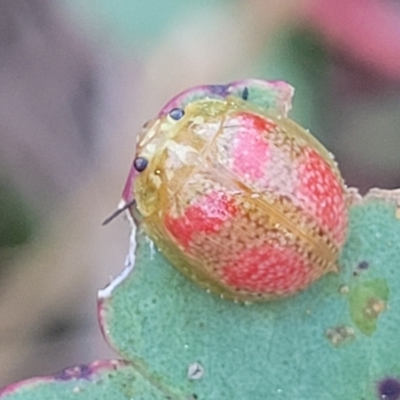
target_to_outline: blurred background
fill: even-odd
[[[19,379],[54,372],[66,366],[114,356],[103,341],[97,324],[96,292],[122,269],[128,246],[129,225],[122,217],[105,227],[100,224],[116,207],[133,157],[136,133],[147,119],[153,116],[168,99],[189,86],[207,83],[223,83],[248,77],[286,80],[296,88],[292,117],[314,133],[335,155],[348,185],[359,187],[363,194],[371,187],[400,188],[400,3],[392,0],[170,0],[0,0],[0,386]]]

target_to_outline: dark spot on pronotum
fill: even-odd
[[[358,265],[358,269],[363,270],[364,270],[368,269],[369,265],[370,264],[366,261],[361,261]]]
[[[245,87],[243,90],[242,95],[242,99],[246,101],[247,101],[249,96],[249,92],[248,87]]]
[[[63,380],[65,381],[73,379],[89,379],[92,372],[89,366],[87,365],[79,365],[77,366],[68,368],[63,370],[58,373],[55,374],[54,377],[57,380]]]
[[[136,171],[141,172],[145,170],[148,165],[148,161],[146,158],[142,157],[136,157],[134,160],[133,165]]]
[[[169,116],[173,119],[175,120],[179,120],[183,117],[185,113],[183,109],[179,108],[174,108],[169,112]]]
[[[379,400],[399,400],[400,398],[400,381],[394,378],[386,378],[380,382],[378,386],[378,390]]]
[[[103,226],[106,225],[114,219],[123,212],[132,206],[136,203],[136,200],[134,199],[124,205],[123,207],[118,209],[112,213],[109,217],[104,220],[102,224]]]

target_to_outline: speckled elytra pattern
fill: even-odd
[[[174,266],[202,286],[228,298],[239,300],[273,299],[293,294],[305,288],[327,272],[337,270],[337,257],[346,237],[347,217],[344,185],[331,155],[306,131],[279,113],[270,113],[239,97],[227,95],[223,98],[199,98],[185,105],[183,117],[176,121],[168,115],[168,106],[164,107],[162,114],[148,125],[138,139],[137,157],[145,157],[149,162],[147,168],[136,175],[133,190],[144,229]]]

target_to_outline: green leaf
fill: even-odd
[[[136,263],[129,259],[125,270],[110,286],[100,292],[99,311],[103,329],[109,342],[124,358],[133,362],[139,371],[151,380],[155,378],[162,389],[184,396],[195,396],[199,399],[259,400],[278,399],[314,400],[379,399],[400,389],[395,380],[400,377],[400,362],[397,350],[400,346],[400,214],[397,208],[399,192],[374,191],[363,200],[355,197],[350,214],[350,235],[340,258],[341,273],[328,275],[304,292],[291,298],[275,302],[254,304],[241,304],[222,299],[199,288],[170,266],[154,247],[151,241],[140,232],[137,236]]]
[[[252,304],[234,303],[203,291],[170,266],[156,250],[151,241],[139,232],[135,264],[131,253],[124,271],[111,285],[100,292],[99,313],[103,330],[109,341],[127,361],[99,361],[90,365],[70,368],[52,377],[36,378],[9,386],[0,392],[0,400],[73,399],[131,399],[135,400],[158,399],[182,400],[247,399],[257,400],[280,399],[313,400],[398,399],[400,395],[400,364],[397,350],[400,345],[400,297],[399,293],[400,269],[400,191],[374,191],[362,200],[354,195],[350,215],[350,234],[340,259],[341,273],[327,276],[300,295],[276,302]]]
[[[60,400],[83,400],[87,399],[106,400],[118,399],[147,400],[167,399],[168,395],[164,394],[158,390],[156,386],[152,385],[145,379],[130,365],[121,361],[97,361],[89,365],[82,365],[66,369],[53,376],[29,379],[9,386],[4,389],[0,392],[0,400],[51,400],[55,399]]]

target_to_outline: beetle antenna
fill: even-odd
[[[103,221],[102,226],[104,226],[106,225],[118,216],[123,212],[132,206],[136,203],[136,200],[134,199],[129,202],[125,204],[122,208],[119,208],[115,211],[108,217]]]

